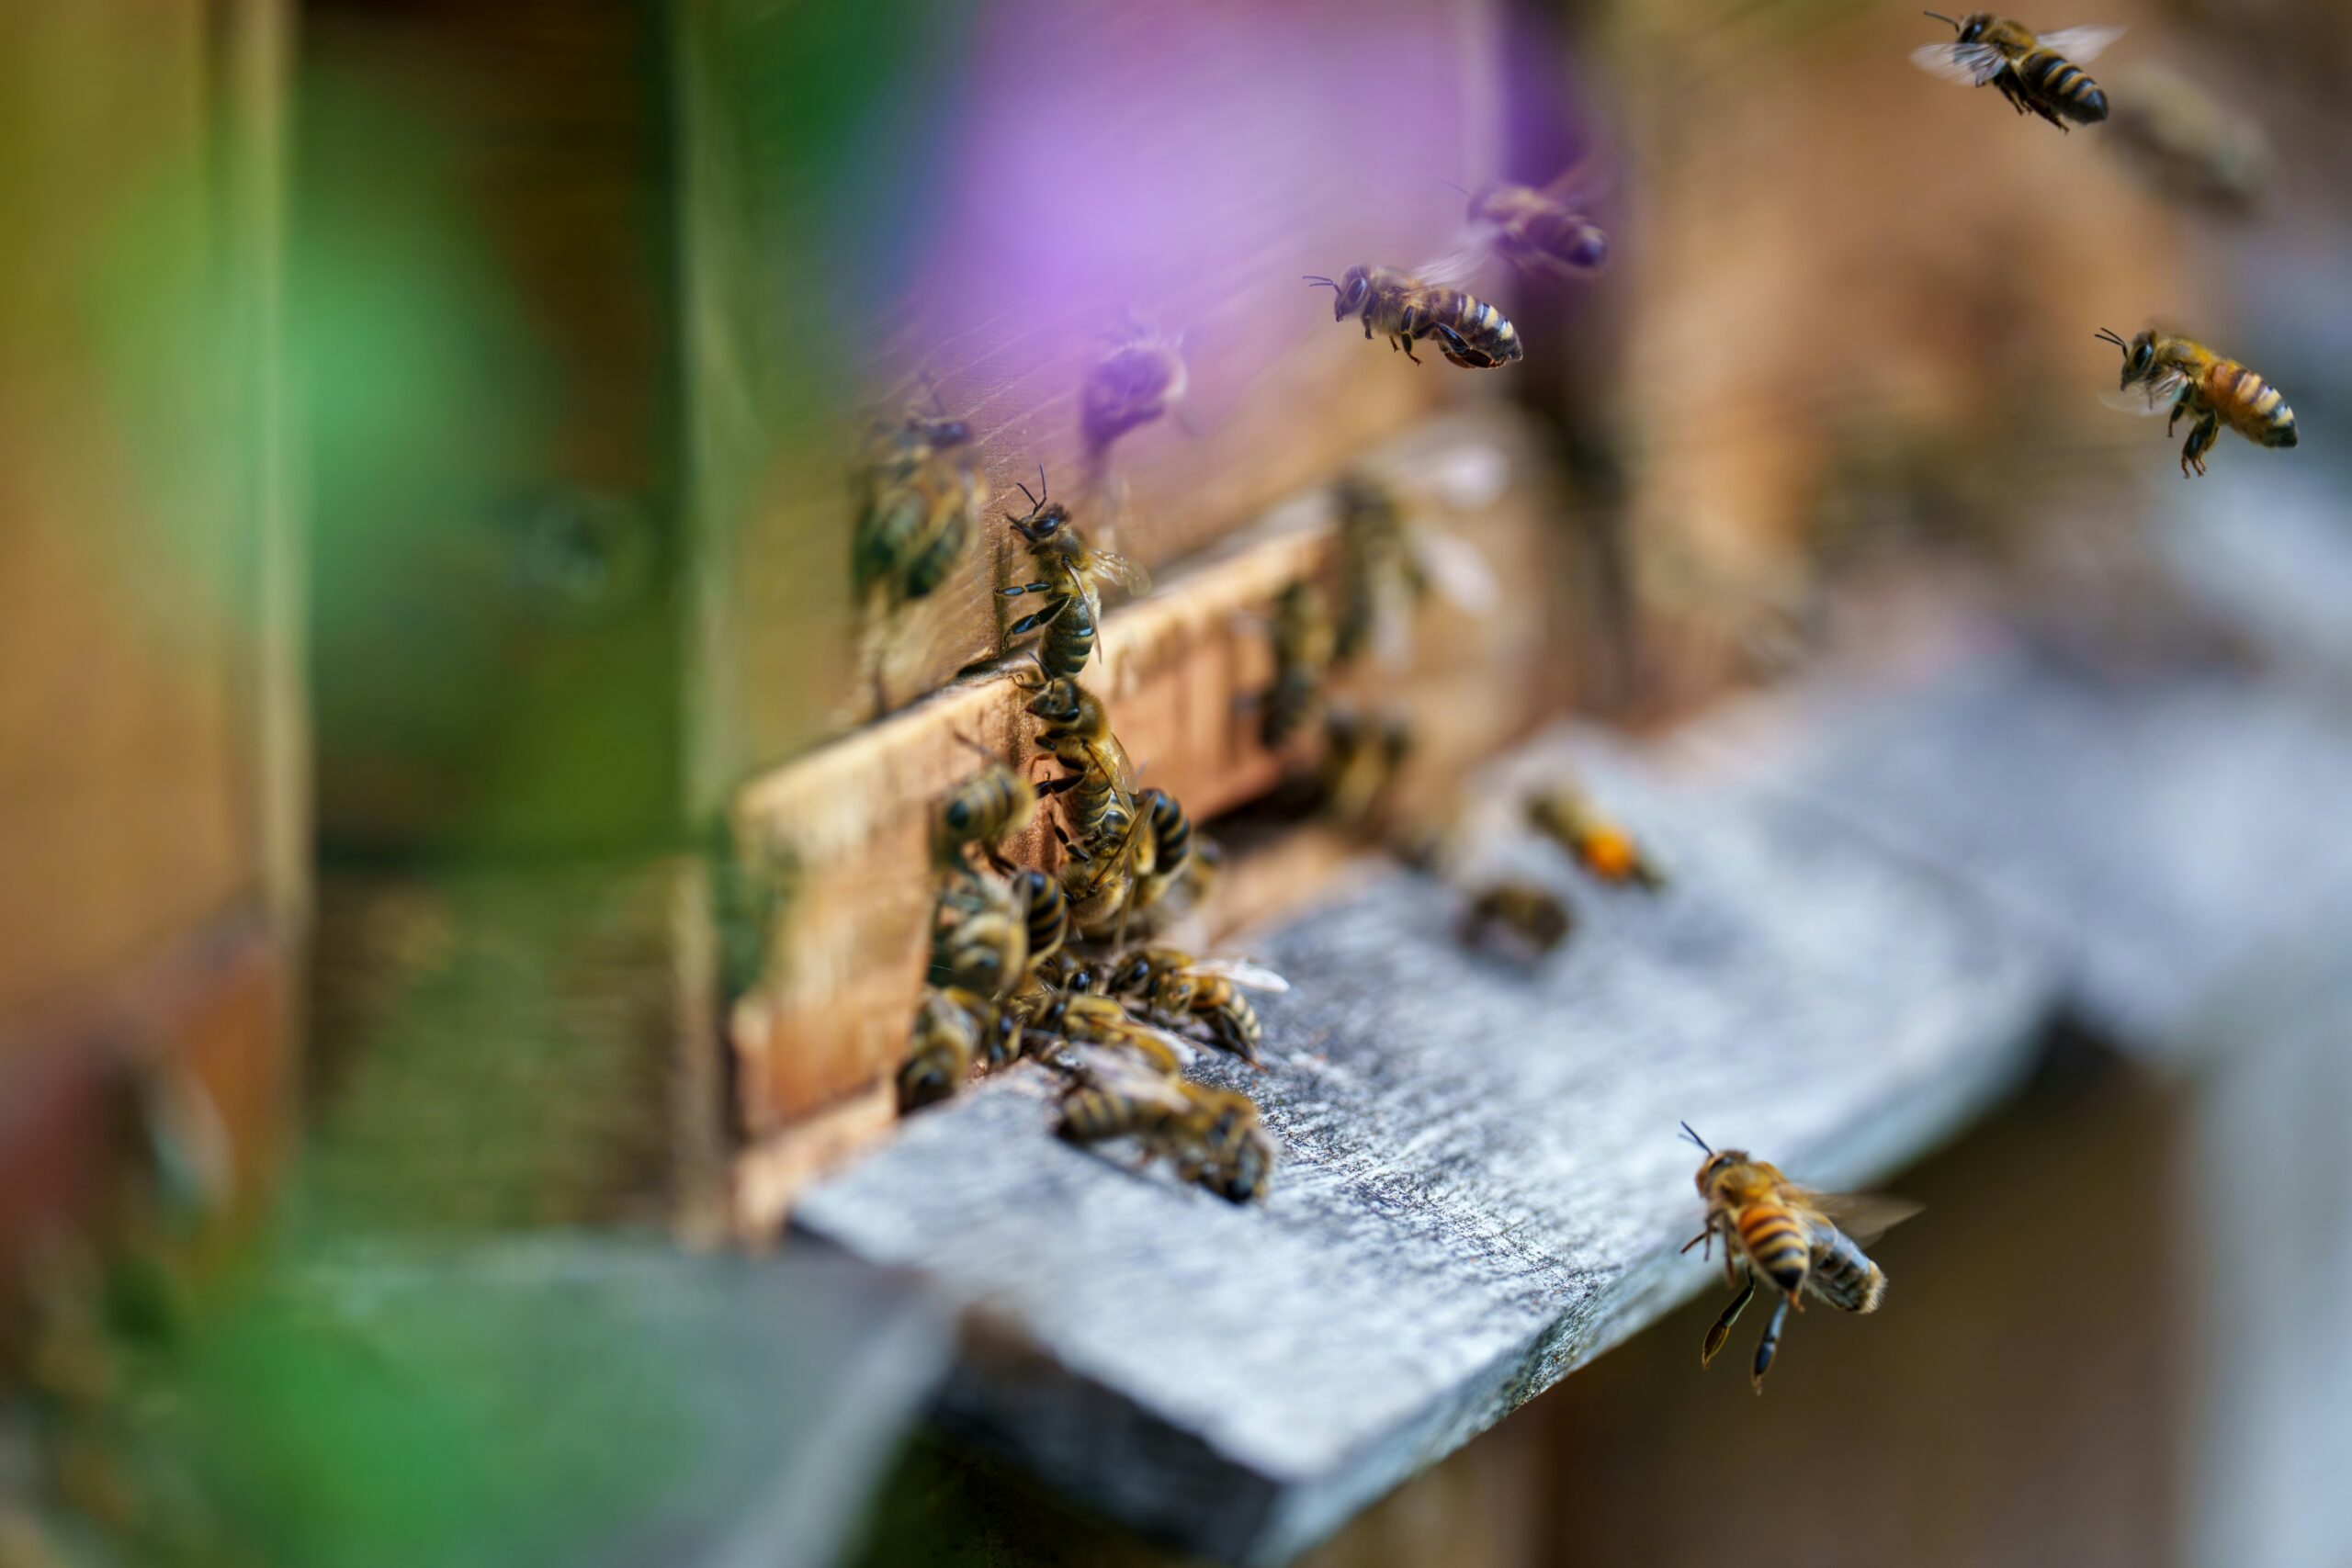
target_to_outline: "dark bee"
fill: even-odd
[[[1032,510],[1025,517],[1006,519],[1026,544],[1041,577],[1037,581],[1000,590],[1007,597],[1035,593],[1047,596],[1045,607],[1019,620],[1007,629],[1008,643],[1044,628],[1035,654],[1041,672],[1049,680],[1078,675],[1093,649],[1101,616],[1100,586],[1114,581],[1136,595],[1149,590],[1149,575],[1139,566],[1113,552],[1091,549],[1080,538],[1065,506],[1048,502],[1041,468],[1041,491],[1034,496],[1022,485]]]
[[[910,1031],[909,1053],[897,1078],[901,1111],[917,1109],[954,1095],[962,1088],[981,1048],[984,1030],[992,1023],[996,1009],[983,998],[955,988],[927,989]]]
[[[1410,345],[1420,338],[1434,338],[1448,362],[1465,368],[1495,368],[1521,359],[1524,349],[1512,324],[1495,307],[1456,288],[1433,284],[1393,268],[1352,266],[1338,280],[1311,274],[1306,282],[1336,290],[1335,321],[1361,318],[1368,341],[1376,330],[1418,364]]]
[[[1268,749],[1278,749],[1307,724],[1321,703],[1327,675],[1334,656],[1334,634],[1323,596],[1311,581],[1297,580],[1285,586],[1274,603],[1272,638],[1274,670],[1272,682],[1261,699],[1261,739]]]
[[[1488,230],[1486,241],[1496,253],[1523,270],[1578,278],[1593,276],[1604,268],[1610,253],[1607,234],[1584,212],[1582,198],[1587,175],[1576,168],[1542,188],[1501,183],[1487,185],[1470,197],[1467,215],[1473,224]]]
[[[1539,956],[1556,949],[1570,933],[1574,923],[1572,913],[1556,895],[1534,884],[1506,880],[1485,888],[1474,897],[1464,917],[1462,932],[1464,942],[1481,946],[1499,931]]]
[[[969,449],[971,432],[964,422],[910,412],[894,426],[882,426],[868,443],[854,479],[854,499],[858,510],[851,550],[854,591],[861,600],[878,588],[889,585],[898,600],[918,600],[933,591],[968,550],[975,518],[987,501],[987,485]]]
[[[1001,840],[1027,828],[1035,817],[1037,791],[1032,782],[993,757],[987,767],[961,783],[941,801],[933,818],[933,841],[934,862],[943,868],[962,869],[965,864],[962,852],[967,845],[978,845],[985,858],[1000,870],[1011,870],[998,847]]]
[[[935,983],[944,984],[991,999],[1009,994],[1028,972],[1027,916],[1004,881],[967,869],[951,876],[935,906],[932,973]]]
[[[1025,707],[1041,723],[1037,744],[1054,755],[1067,772],[1060,777],[1037,787],[1040,795],[1058,796],[1069,836],[1080,845],[1110,832],[1123,832],[1132,813],[1130,787],[1132,770],[1125,753],[1110,728],[1107,714],[1098,698],[1072,679],[1051,680],[1036,692]]]
[[[1069,920],[1069,906],[1058,884],[1045,873],[1033,869],[1022,871],[1012,877],[1012,890],[1014,902],[1023,910],[1027,942],[1027,965],[1032,976],[1062,951],[1068,935]]]

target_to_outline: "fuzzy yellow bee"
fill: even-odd
[[[2118,391],[2102,397],[2109,406],[2140,415],[2167,414],[2168,435],[2185,413],[2192,418],[2192,427],[2179,456],[2184,477],[2207,471],[2204,457],[2223,424],[2263,447],[2291,448],[2299,444],[2295,417],[2278,389],[2252,370],[2183,336],[2147,330],[2128,343],[2111,331],[2102,330],[2097,336],[2118,346],[2125,355]]]
[[[2066,131],[2068,120],[2086,124],[2106,120],[2109,111],[2106,96],[2083,68],[2109,47],[2126,29],[2104,27],[2077,28],[2037,35],[2016,21],[1987,12],[1973,13],[1960,19],[1929,11],[1924,14],[1955,28],[1955,41],[1926,46],[1912,52],[1913,62],[1930,73],[1965,86],[1994,85],[2019,114],[2033,113]]]

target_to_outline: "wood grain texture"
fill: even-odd
[[[1784,705],[1760,704],[1737,724],[1745,766],[1757,780],[1772,779],[1894,848],[1979,886],[2064,969],[2071,1000],[2087,1021],[2132,1048],[2168,1055],[2195,1047],[2183,1032],[2219,987],[2352,892],[2352,843],[2324,827],[2352,784],[2352,726],[2331,704],[2246,670],[2164,668],[2105,676],[2014,649],[1951,664],[1822,687]]]
[[[654,860],[388,872],[333,871],[322,880],[310,1010],[316,1066],[310,1083],[313,1130],[305,1174],[314,1219],[332,1232],[515,1229],[597,1223],[671,1224],[707,1235],[719,1222],[721,1106],[709,1024],[708,970],[691,934],[704,919],[702,865],[686,856]]]
[[[1441,182],[1472,180],[1493,155],[1497,35],[1490,6],[1357,7],[1305,0],[1234,11],[1081,0],[1039,0],[982,11],[896,0],[855,20],[742,2],[697,7],[682,25],[690,384],[695,412],[698,693],[694,796],[715,805],[733,782],[865,716],[871,707],[849,583],[845,459],[864,419],[931,396],[976,426],[984,467],[1001,500],[1044,468],[1086,526],[1154,569],[1180,559],[1441,403],[1494,395],[1492,381],[1396,356],[1331,321],[1330,299],[1300,280],[1366,261],[1411,265],[1452,243],[1461,198]],[[890,627],[882,661],[889,705],[913,701],[997,644],[1000,587],[1019,569],[1020,542],[992,520],[963,571]],[[1088,487],[1078,449],[1078,389],[1130,313],[1184,339],[1193,386],[1182,419],[1137,431],[1116,446],[1107,484]],[[844,136],[842,122],[890,127],[889,136]]]
[[[857,1093],[896,1069],[925,965],[933,882],[926,844],[931,803],[979,764],[959,735],[1033,768],[1025,692],[999,672],[955,686],[929,701],[742,786],[730,813],[738,844],[797,869],[786,912],[771,931],[765,979],[738,1005],[729,1024],[745,1129],[756,1136],[836,1098]],[[1173,792],[1198,823],[1271,791],[1289,764],[1262,747],[1249,703],[1270,679],[1264,616],[1275,594],[1293,579],[1319,570],[1330,549],[1328,501],[1308,495],[1162,583],[1153,595],[1111,613],[1085,682],[1105,701],[1114,729],[1146,781]],[[1566,694],[1567,631],[1535,584],[1555,581],[1552,502],[1527,441],[1508,419],[1485,417],[1444,423],[1378,454],[1371,467],[1429,497],[1428,474],[1468,451],[1488,453],[1507,475],[1500,497],[1448,508],[1442,488],[1419,512],[1425,523],[1479,550],[1499,580],[1514,585],[1495,612],[1476,618],[1440,604],[1423,616],[1409,679],[1368,670],[1354,686],[1363,697],[1400,705],[1419,726],[1421,776],[1450,775],[1527,728]],[[1058,859],[1043,817],[1013,858],[1052,866]]]
[[[1280,1562],[1328,1534],[1363,1506],[1716,1276],[1675,1253],[1700,1213],[1676,1121],[1770,1154],[1805,1179],[1845,1185],[1872,1179],[1964,1124],[2024,1067],[2052,993],[2047,973],[1981,901],[1786,800],[1671,773],[1571,735],[1531,747],[1494,777],[1500,817],[1521,784],[1573,768],[1670,857],[1676,886],[1658,899],[1574,894],[1584,925],[1555,962],[1529,972],[1453,943],[1460,894],[1400,872],[1247,942],[1296,987],[1264,1003],[1267,1069],[1249,1075],[1219,1060],[1199,1070],[1256,1096],[1284,1153],[1269,1204],[1246,1211],[1055,1141],[1041,1075],[1025,1068],[909,1122],[893,1145],[803,1197],[795,1228],[876,1261],[921,1269],[1021,1348],[967,1357],[946,1403],[951,1429],[1020,1461],[1088,1506],[1182,1547],[1242,1562]],[[1492,820],[1467,874],[1512,871],[1570,886],[1559,863]]]

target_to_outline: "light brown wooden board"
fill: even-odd
[[[922,976],[934,882],[926,844],[932,802],[980,764],[960,735],[1035,769],[1023,690],[1003,671],[962,682],[913,708],[744,785],[730,812],[739,843],[795,867],[793,895],[769,937],[767,974],[728,1020],[743,1126],[755,1136],[869,1085],[896,1069]],[[1107,615],[1102,653],[1083,679],[1101,696],[1142,781],[1171,790],[1197,823],[1271,792],[1287,765],[1261,745],[1250,703],[1271,675],[1263,617],[1274,595],[1292,580],[1318,570],[1330,547],[1328,507],[1311,494],[1167,580],[1158,593]],[[1410,487],[1471,446],[1498,455],[1510,477],[1499,500],[1471,512],[1426,507],[1425,522],[1476,547],[1506,589],[1497,611],[1478,620],[1437,603],[1420,617],[1410,671],[1395,678],[1367,668],[1347,683],[1366,706],[1394,701],[1413,717],[1420,748],[1411,775],[1454,778],[1565,698],[1566,627],[1555,613],[1559,515],[1539,463],[1516,421],[1485,417],[1445,423],[1380,453],[1374,467]],[[1011,852],[1018,861],[1056,864],[1046,815]]]
[[[1412,266],[1454,242],[1462,198],[1442,182],[1482,178],[1496,134],[1492,8],[1289,0],[1240,13],[1069,0],[979,11],[898,0],[837,38],[811,13],[738,3],[700,7],[683,23],[685,270],[695,494],[696,684],[690,797],[715,806],[738,778],[865,719],[876,710],[849,590],[846,455],[867,416],[930,398],[973,423],[997,504],[963,571],[891,626],[881,658],[887,707],[906,705],[994,648],[1003,618],[992,590],[1019,578],[1021,544],[996,518],[1040,467],[1085,525],[1155,570],[1175,561],[1442,403],[1493,396],[1502,378],[1406,360],[1331,320],[1332,296],[1301,281],[1364,262]],[[1185,339],[1192,387],[1183,419],[1136,431],[1113,449],[1114,507],[1084,486],[1078,449],[1079,386],[1129,310]],[[895,28],[901,46],[888,69],[843,85],[837,63],[876,28]],[[843,105],[896,136],[843,146],[810,105]]]

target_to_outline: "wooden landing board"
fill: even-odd
[[[792,897],[769,934],[767,974],[729,1018],[743,1128],[754,1137],[867,1089],[897,1068],[922,977],[934,881],[926,841],[933,802],[982,764],[966,738],[1044,777],[1058,771],[1031,750],[1027,692],[1009,676],[1032,669],[1025,656],[743,785],[730,810],[737,842],[791,867]],[[1083,682],[1101,697],[1142,782],[1173,792],[1196,823],[1269,793],[1312,749],[1279,756],[1262,746],[1251,703],[1272,678],[1266,617],[1275,595],[1293,580],[1319,571],[1330,552],[1330,508],[1319,490],[1296,498],[1255,528],[1166,579],[1151,595],[1111,612]],[[1483,617],[1437,604],[1419,617],[1411,666],[1396,673],[1369,669],[1334,685],[1371,710],[1395,705],[1413,718],[1423,775],[1451,775],[1526,731],[1568,693],[1566,618],[1544,592],[1510,592]],[[1418,519],[1477,549],[1501,583],[1563,582],[1564,524],[1526,432],[1510,419],[1491,414],[1440,423],[1365,463],[1421,500]],[[1058,858],[1043,813],[1032,832],[1006,846],[1016,862],[1053,866]]]
[[[2096,675],[2018,649],[1873,688],[1821,688],[1776,711],[1759,709],[1736,743],[1750,767],[1895,850],[1980,886],[2063,971],[2072,1007],[2126,1048],[2162,1055],[2194,1045],[2179,1034],[2215,988],[2352,894],[2352,838],[2339,829],[2340,804],[2352,795],[2352,713],[2291,683],[2246,671],[2162,669],[2126,677]]]
[[[1296,988],[1263,1002],[1267,1062],[1261,1074],[1211,1061],[1199,1071],[1257,1097],[1283,1153],[1272,1200],[1248,1210],[1055,1141],[1044,1074],[1023,1067],[906,1125],[895,1142],[802,1199],[796,1229],[872,1261],[920,1269],[985,1324],[950,1387],[944,1420],[967,1438],[1016,1458],[1083,1504],[1182,1548],[1255,1564],[1284,1562],[1383,1493],[1719,1275],[1675,1251],[1699,1223],[1695,1156],[1675,1129],[1686,1118],[1721,1146],[1749,1145],[1803,1179],[1838,1186],[1875,1180],[1969,1121],[2026,1066],[2052,986],[2027,944],[1973,896],[1784,798],[1667,773],[1574,733],[1555,733],[1500,768],[1469,874],[1509,869],[1571,891],[1582,927],[1555,959],[1532,971],[1456,945],[1459,892],[1398,871],[1237,945],[1285,972]],[[1574,768],[1671,860],[1676,886],[1659,897],[1593,892],[1505,821],[1519,782]],[[1871,1326],[1816,1311],[1790,1330],[1781,1376]],[[1752,1324],[1720,1377],[1740,1378]]]

